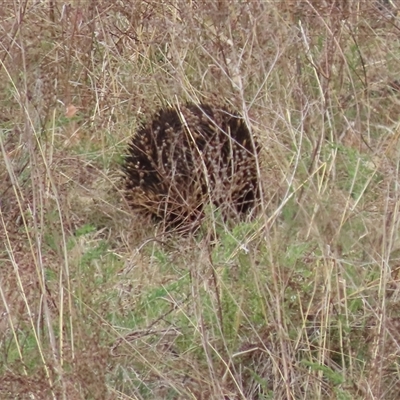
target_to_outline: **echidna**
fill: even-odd
[[[134,208],[163,221],[166,227],[180,227],[184,228],[193,223],[197,226],[202,217],[205,205],[211,204],[219,208],[224,216],[246,212],[253,206],[259,194],[258,184],[257,163],[258,147],[251,135],[243,119],[236,114],[225,109],[203,104],[198,105],[188,104],[160,110],[149,125],[142,126],[131,140],[123,167],[125,178],[125,195],[130,205]]]

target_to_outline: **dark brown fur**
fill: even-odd
[[[200,221],[203,214],[204,204],[211,204],[220,208],[224,216],[245,212],[252,208],[258,196],[258,179],[256,159],[258,152],[257,146],[251,139],[250,133],[243,120],[239,116],[221,108],[217,108],[206,105],[188,105],[160,110],[149,125],[142,127],[133,137],[130,143],[124,165],[126,197],[132,207],[163,221],[167,227],[175,226],[183,227]]]

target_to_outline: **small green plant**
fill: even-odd
[[[3,2],[0,21],[0,129],[0,399],[253,399],[397,399],[399,394],[397,357],[398,331],[398,197],[399,132],[398,31],[394,2],[274,2],[170,2],[106,2]],[[253,215],[238,219],[227,217],[220,208],[232,206],[223,192],[221,206],[204,207],[204,219],[196,233],[163,232],[161,227],[129,209],[122,193],[120,170],[128,144],[141,122],[151,125],[153,115],[162,106],[205,103],[237,111],[261,149],[254,172],[264,192]],[[182,121],[183,133],[192,139],[199,133]],[[232,189],[234,174],[227,174],[226,187]]]

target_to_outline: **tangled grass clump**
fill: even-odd
[[[194,228],[202,220],[204,208],[208,203],[217,207],[224,217],[245,213],[252,209],[259,195],[259,182],[257,170],[257,160],[259,149],[243,119],[238,115],[225,109],[203,104],[199,105],[189,104],[159,110],[150,124],[141,127],[131,140],[123,168],[125,177],[125,191],[127,199],[132,208],[163,222],[166,228]]]

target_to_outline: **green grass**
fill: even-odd
[[[0,397],[6,399],[271,399],[398,399],[399,388],[399,277],[398,200],[399,140],[397,74],[399,59],[397,17],[387,18],[374,2],[356,1],[324,9],[321,2],[230,2],[218,5],[200,0],[195,4],[166,1],[110,4],[106,2],[37,3],[6,3],[0,21],[3,45],[0,51],[0,152]],[[242,113],[262,147],[260,166],[264,197],[253,220],[224,220],[216,209],[207,208],[205,220],[196,235],[161,235],[161,228],[131,211],[123,199],[119,170],[128,141],[140,124],[148,122],[159,106],[189,101],[218,102]]]

